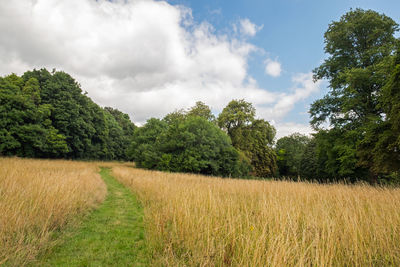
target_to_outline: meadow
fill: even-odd
[[[50,255],[59,235],[62,240],[63,230],[67,225],[77,225],[90,210],[97,209],[105,198],[107,189],[99,174],[100,166],[111,168],[111,174],[131,191],[140,203],[140,209],[144,212],[143,219],[144,239],[146,251],[136,257],[148,257],[147,266],[327,266],[400,266],[400,189],[369,186],[370,185],[319,184],[303,182],[248,180],[211,177],[196,175],[151,171],[135,168],[131,163],[91,163],[56,160],[33,160],[13,158],[0,158],[0,264],[19,266],[33,264],[40,253]],[[128,226],[117,218],[104,218],[104,233],[114,234],[112,228],[117,225]],[[124,250],[132,248],[143,239],[130,237],[132,244],[124,238]],[[105,242],[115,242],[114,238],[105,236],[100,240],[111,240]],[[88,247],[82,246],[81,250],[88,252]],[[77,233],[83,241],[88,238]],[[135,222],[135,215],[127,216]],[[120,247],[117,240],[113,248]],[[122,193],[115,192],[115,196],[120,197]]]
[[[5,264],[15,266],[22,266],[35,259],[40,252],[50,248],[53,244],[52,235],[69,223],[78,222],[82,215],[102,202],[107,192],[106,186],[98,174],[99,170],[96,164],[80,162],[55,160],[35,160],[12,158],[0,158],[0,265]]]
[[[144,218],[147,241],[151,249],[155,266],[372,266],[400,266],[400,189],[376,187],[365,185],[352,185],[334,184],[324,185],[300,182],[241,180],[216,178],[195,175],[167,173],[137,169],[125,166],[114,166],[113,175],[136,194],[144,206]]]

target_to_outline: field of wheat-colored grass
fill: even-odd
[[[98,173],[98,168],[96,164],[90,163],[56,160],[35,160],[12,158],[0,158],[0,265],[4,263],[18,266],[23,265],[34,259],[40,250],[48,248],[51,234],[70,221],[80,216],[103,200],[107,191],[104,183]]]
[[[194,175],[177,174],[148,171],[121,166],[114,166],[113,175],[138,195],[144,205],[146,234],[154,255],[155,265],[172,266],[361,266],[400,266],[400,190],[359,185],[349,186],[337,184],[331,185],[292,182],[221,179]]]

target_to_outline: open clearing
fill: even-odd
[[[362,185],[323,185],[310,183],[224,179],[197,175],[177,174],[143,170],[122,166],[114,166],[113,175],[134,192],[143,203],[145,215],[144,217],[147,241],[153,250],[153,255],[156,265],[185,266],[372,266],[400,266],[400,190]]]
[[[137,169],[128,164],[10,159],[0,159],[0,211],[7,216],[0,216],[0,262],[12,266],[32,265],[37,266],[85,266],[90,265],[151,266],[310,266],[400,266],[400,189],[376,187],[365,185],[344,185],[338,184],[324,185],[296,182],[241,180],[159,172]],[[101,180],[98,166],[109,166],[101,169]]]

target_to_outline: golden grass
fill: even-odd
[[[155,265],[174,266],[182,265],[195,266],[323,266],[400,266],[400,190],[375,187],[365,185],[349,186],[337,184],[333,185],[322,185],[307,183],[223,179],[192,175],[155,172],[119,166],[114,166],[113,171],[114,176],[135,192],[144,204],[146,235],[154,254]]]
[[[106,187],[98,173],[98,166],[94,163],[90,163],[55,160],[35,160],[12,158],[0,158],[0,265],[5,262],[10,265],[23,265],[34,259],[40,250],[49,247],[51,234],[65,224],[103,200],[106,194]]]

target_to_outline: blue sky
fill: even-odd
[[[62,70],[72,75],[93,100],[103,106],[111,106],[127,113],[137,125],[142,125],[151,117],[161,118],[171,111],[190,108],[197,101],[204,101],[217,115],[233,99],[244,99],[254,105],[257,110],[257,117],[270,121],[277,128],[277,138],[296,132],[307,134],[311,132],[308,111],[310,104],[327,93],[326,82],[313,83],[311,72],[325,59],[323,36],[330,22],[335,21],[352,8],[374,9],[400,22],[400,1],[391,0],[343,1],[292,0],[270,1],[253,0],[239,1],[204,0],[200,1],[178,0],[157,1],[159,0],[19,0],[15,1],[0,1],[0,75],[6,75],[13,72],[19,74],[34,68],[42,68]]]

